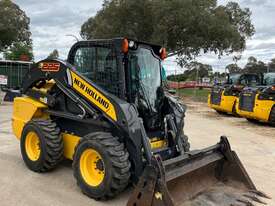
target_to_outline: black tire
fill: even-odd
[[[183,144],[184,152],[189,152],[190,150],[190,144],[188,140],[188,136],[184,135],[182,135],[182,140]]]
[[[222,111],[216,110],[215,110],[218,114],[222,115],[226,115],[227,113]]]
[[[101,132],[93,133],[86,136],[81,140],[76,149],[73,160],[73,166],[74,176],[76,179],[78,185],[84,194],[94,199],[99,200],[104,200],[112,198],[118,194],[122,191],[128,186],[130,177],[130,169],[131,165],[129,159],[129,154],[125,148],[124,144],[120,142],[118,138],[113,136],[109,133]],[[105,173],[104,178],[101,183],[97,186],[92,186],[87,183],[84,179],[80,170],[80,163],[81,155],[88,149],[92,149],[99,153],[102,158]]]
[[[239,117],[239,114],[237,112],[236,104],[237,106],[236,102],[237,101],[235,101],[232,108],[232,113],[234,116]]]
[[[270,114],[269,121],[272,126],[275,126],[275,106],[273,106],[273,108],[271,110]]]
[[[255,119],[247,118],[246,117],[247,121],[248,121],[252,123],[259,123],[259,121]]]
[[[22,157],[25,163],[29,169],[35,172],[45,172],[49,171],[53,169],[61,162],[63,158],[63,154],[64,146],[63,140],[60,134],[60,130],[57,126],[56,123],[51,120],[32,120],[25,125],[22,134],[20,142],[21,151]],[[34,132],[38,137],[39,141],[40,153],[39,158],[35,161],[30,159],[26,151],[26,145],[25,141],[27,136],[30,132]]]

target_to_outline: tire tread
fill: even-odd
[[[43,161],[41,166],[34,171],[37,172],[46,172],[51,170],[55,168],[63,159],[64,144],[63,141],[62,137],[60,134],[60,130],[57,126],[55,122],[51,120],[44,120],[36,119],[38,120],[33,120],[28,123],[31,124],[39,129],[43,135],[44,141],[45,141],[46,151],[46,155],[44,155],[44,161]]]
[[[130,175],[130,171],[131,165],[129,159],[129,154],[126,149],[123,143],[120,142],[118,138],[109,133],[103,132],[98,132],[94,133],[90,133],[80,140],[79,144],[82,144],[87,141],[94,141],[102,146],[108,154],[112,163],[112,168],[107,168],[112,170],[112,180],[110,185],[103,194],[100,195],[100,197],[95,197],[90,194],[81,187],[81,183],[78,176],[78,161],[76,161],[74,156],[73,166],[74,170],[74,175],[77,181],[78,186],[82,189],[82,192],[88,196],[97,200],[106,200],[112,198],[117,195],[127,187],[129,183]],[[77,151],[77,146],[76,149]]]

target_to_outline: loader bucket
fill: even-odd
[[[244,205],[249,206],[261,203],[265,204],[263,198],[270,198],[263,193],[257,190],[235,152],[231,150],[229,143],[226,137],[221,137],[221,141],[217,145],[201,150],[189,152],[176,158],[163,161],[158,156],[154,156],[151,164],[147,166],[134,191],[126,206],[242,206]]]

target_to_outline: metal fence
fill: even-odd
[[[12,61],[0,60],[0,75],[7,78],[7,82],[5,84],[1,85],[0,86],[1,88],[14,89],[19,89],[21,86],[22,81],[25,75],[31,68],[33,63],[32,62],[16,61]]]
[[[195,81],[178,82],[176,82],[168,81],[168,84],[169,88],[173,89],[177,89],[194,88],[212,88],[213,84],[209,83],[198,83]]]

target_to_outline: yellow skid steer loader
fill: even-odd
[[[255,122],[259,121],[269,123],[273,125],[275,125],[275,73],[268,73],[264,74],[264,79],[263,84],[262,86],[254,87],[246,87],[241,93],[238,101],[237,102],[237,112],[240,116],[245,117],[248,121]]]
[[[46,59],[37,63],[25,77],[22,86],[23,97],[15,98],[12,124],[14,133],[20,141],[23,160],[29,169],[36,172],[46,172],[55,168],[61,162],[64,157],[73,161],[73,168],[75,179],[84,194],[97,200],[105,200],[113,198],[120,193],[130,184],[134,185],[135,189],[128,202],[127,206],[142,206],[161,205],[165,206],[182,205],[249,205],[255,202],[263,203],[262,198],[268,196],[258,191],[235,153],[231,149],[226,137],[222,137],[218,144],[202,150],[189,151],[189,145],[187,137],[183,132],[185,107],[182,103],[162,89],[161,60],[165,58],[165,49],[159,46],[123,38],[108,40],[81,41],[75,44],[70,50],[67,61]]]
[[[230,114],[237,115],[237,101],[240,93],[245,86],[256,86],[261,84],[262,80],[262,79],[261,75],[250,73],[251,74],[248,73],[244,74],[228,74],[226,82],[220,85],[215,85],[212,89],[208,97],[208,106],[213,109],[217,111],[219,113],[226,113]]]

